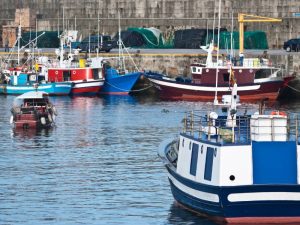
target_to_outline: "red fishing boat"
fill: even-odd
[[[46,58],[42,58],[38,65],[41,67],[45,67],[45,69],[41,68],[42,73],[44,73],[47,81],[52,82],[72,82],[73,86],[70,94],[77,95],[93,95],[99,93],[104,83],[104,79],[103,77],[101,59],[98,60],[99,64],[95,62],[87,67],[84,62],[84,60],[77,62],[74,59],[74,55],[78,55],[78,50],[75,50],[75,53],[72,53],[72,49],[70,48],[69,52],[65,52],[64,43],[68,42],[68,35],[62,34],[60,38],[60,48],[55,51],[59,59],[50,61]]]
[[[51,82],[64,81],[73,83],[73,87],[72,88],[71,93],[75,95],[86,94],[95,94],[99,93],[100,90],[104,83],[104,79],[102,77],[102,70],[99,68],[89,68],[91,67],[78,68],[74,67],[68,68],[64,67],[66,68],[48,68],[48,81]]]
[[[12,116],[10,121],[13,125],[15,129],[30,129],[49,128],[55,125],[55,118],[57,114],[55,107],[49,100],[47,92],[37,91],[30,91],[15,98],[14,104],[11,110]]]
[[[227,60],[225,59],[217,60],[217,62],[213,62],[212,57],[212,53],[214,49],[212,44],[203,49],[208,52],[206,63],[194,63],[190,65],[191,73],[191,78],[182,78],[184,77],[171,78],[161,74],[151,72],[147,72],[146,75],[148,78],[158,90],[162,99],[177,100],[197,100],[208,101],[212,100],[217,96],[228,95],[231,91],[231,82],[234,79],[238,86],[238,92],[242,101],[256,101],[265,98],[272,100],[276,100],[280,92],[294,76],[286,76],[281,68],[273,66],[268,59],[260,58],[245,58],[242,54],[238,62],[230,58]]]

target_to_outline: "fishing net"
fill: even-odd
[[[38,38],[36,43],[37,43],[37,46],[34,47],[43,48],[57,48],[59,47],[59,43],[58,32],[56,31],[45,31],[45,34]],[[27,44],[32,40],[43,33],[43,31],[38,31],[40,32],[23,32],[22,35],[21,42],[21,46],[25,46]],[[30,47],[29,45],[28,47]]]
[[[143,28],[131,27],[133,28],[129,28],[125,31],[121,31],[121,38],[125,46],[128,47],[151,48],[172,48],[173,46],[173,40],[165,40],[162,33],[159,29],[153,28]],[[114,38],[114,40],[118,40],[118,34],[116,34]]]

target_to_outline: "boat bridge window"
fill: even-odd
[[[261,69],[257,71],[256,71],[255,75],[255,79],[267,78],[272,74],[272,70],[270,69]]]
[[[93,79],[99,79],[99,70],[97,69],[92,69]]]

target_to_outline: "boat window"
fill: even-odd
[[[93,78],[94,79],[99,79],[99,76],[98,69],[94,69],[92,70]]]
[[[205,164],[204,179],[207,180],[211,181],[212,175],[213,163],[214,157],[214,153],[215,149],[210,147],[207,147],[206,160]]]
[[[71,73],[71,71],[63,71],[63,80],[66,81],[70,81]]]
[[[192,67],[192,72],[195,73],[196,71],[196,67]]]
[[[192,150],[191,159],[190,170],[190,174],[196,176],[197,168],[198,157],[199,145],[194,143],[193,142]]]
[[[223,73],[223,78],[224,82],[229,82],[229,80],[230,74],[228,73]]]
[[[255,75],[255,79],[268,78],[272,73],[271,69],[261,69],[257,71],[256,71]]]

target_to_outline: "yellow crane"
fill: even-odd
[[[280,22],[283,20],[279,19],[267,17],[265,17],[253,15],[246,14],[240,13],[238,14],[239,30],[239,50],[241,54],[244,50],[244,22]]]

